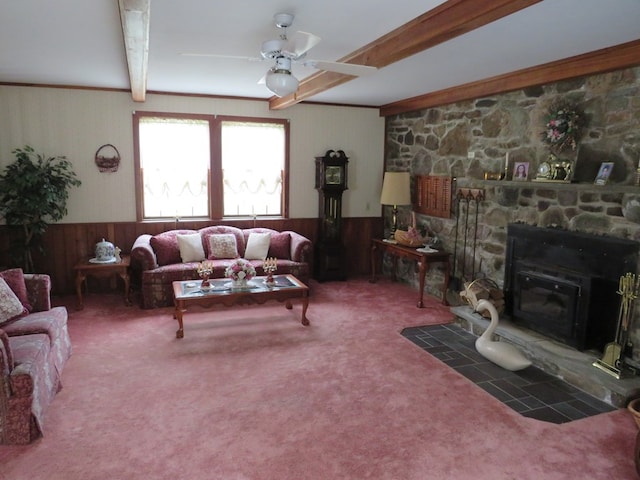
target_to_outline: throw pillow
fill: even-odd
[[[269,249],[271,233],[256,233],[252,232],[249,236],[245,253],[244,258],[250,260],[254,259],[257,260],[264,260],[267,256]]]
[[[0,326],[22,317],[28,313],[26,309],[4,279],[0,277]]]
[[[28,298],[28,294],[24,277],[23,270],[20,268],[14,268],[0,272],[0,278],[4,279],[9,287],[18,298],[27,311],[31,312],[32,308]]]
[[[268,253],[268,257],[275,257],[281,259],[290,259],[291,237],[290,233],[286,232],[281,233],[276,233],[271,235],[269,249]]]
[[[231,234],[214,234],[209,237],[209,248],[210,254],[209,259],[228,259],[237,258],[239,255],[237,249],[237,244],[235,235],[230,233]]]
[[[181,258],[183,263],[201,261],[205,259],[205,255],[201,237],[199,233],[194,234],[178,234],[177,237]]]

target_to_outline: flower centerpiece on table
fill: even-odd
[[[225,276],[230,279],[235,283],[239,284],[246,283],[246,281],[252,279],[256,275],[256,271],[253,265],[248,261],[244,259],[240,258],[235,260],[230,264],[229,264],[225,270]]]
[[[542,140],[551,147],[552,151],[559,152],[569,148],[575,150],[581,133],[581,129],[583,125],[583,116],[576,108],[561,102],[552,105],[546,118],[545,129],[542,134]]]

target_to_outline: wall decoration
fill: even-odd
[[[575,107],[563,102],[556,102],[551,107],[547,116],[542,135],[543,142],[547,144],[553,152],[558,153],[567,149],[575,150],[584,124],[584,115]]]
[[[120,155],[116,147],[110,144],[105,144],[98,148],[95,155],[95,162],[100,172],[117,172],[120,162]]]

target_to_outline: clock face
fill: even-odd
[[[547,162],[542,162],[539,167],[538,169],[537,178],[547,179],[550,175],[550,164]]]
[[[342,168],[339,166],[327,166],[325,172],[325,183],[328,185],[338,185],[342,183]]]

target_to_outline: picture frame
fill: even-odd
[[[613,162],[602,162],[594,182],[595,185],[604,185],[608,182],[611,172],[613,168],[614,164]]]
[[[515,181],[527,181],[529,172],[529,162],[515,162],[513,169],[513,175],[512,179]]]

